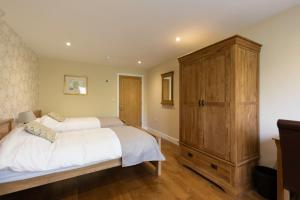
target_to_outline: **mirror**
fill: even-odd
[[[173,71],[161,75],[162,79],[162,97],[161,104],[164,105],[173,105],[173,77],[174,73]]]

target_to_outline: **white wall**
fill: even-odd
[[[241,34],[262,44],[263,45],[261,54],[260,71],[260,126],[261,148],[261,164],[273,167],[276,160],[276,148],[272,140],[272,137],[278,137],[278,131],[276,123],[278,119],[285,119],[300,120],[300,5],[276,16],[274,16],[251,27],[241,32]]]

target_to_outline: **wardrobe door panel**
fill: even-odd
[[[181,67],[181,91],[182,103],[185,105],[193,105],[193,106],[197,104],[197,87],[198,89],[197,80],[197,64],[186,64]]]
[[[187,145],[197,148],[198,149],[200,137],[199,139],[199,134],[197,134],[197,108],[195,108],[195,106],[184,105],[182,106],[181,117],[182,122],[181,127],[181,142],[182,142]]]
[[[205,151],[215,155],[223,159],[229,159],[228,151],[229,147],[228,128],[228,110],[227,95],[228,91],[227,86],[227,72],[228,68],[226,67],[227,61],[226,51],[210,57],[205,57],[203,60],[203,68],[205,72],[204,83],[204,89],[205,87],[204,95],[203,118],[203,124],[204,146]]]
[[[226,62],[225,64],[226,59],[224,54],[219,54],[221,55],[210,57],[208,57],[203,60],[203,64],[205,72],[205,87],[204,85],[205,91],[205,102],[210,103],[210,102],[217,103],[224,103],[226,100]]]
[[[226,123],[226,108],[223,107],[225,106],[212,105],[205,107],[204,116],[204,129],[203,133],[204,137],[204,148],[207,152],[219,157],[223,159],[228,159],[228,133]]]
[[[198,123],[198,116],[199,112],[198,111],[199,107],[198,102],[198,96],[197,92],[199,87],[198,86],[198,80],[197,75],[198,67],[200,67],[200,63],[190,63],[181,66],[181,121],[180,130],[181,128],[180,140],[187,145],[194,146],[192,147],[198,148],[200,147],[203,139],[202,134],[199,130]]]

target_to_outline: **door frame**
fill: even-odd
[[[144,75],[140,74],[123,73],[117,73],[117,105],[116,103],[117,109],[117,117],[119,117],[119,82],[120,76],[125,76],[140,77],[142,82],[141,85],[142,94],[141,101],[142,101],[141,104],[141,120],[142,128],[145,128],[144,117]]]

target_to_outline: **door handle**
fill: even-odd
[[[205,105],[205,101],[203,99],[201,103],[202,107],[206,106]]]
[[[200,107],[204,107],[205,105],[205,101],[202,99],[201,98],[198,102],[198,106]]]

